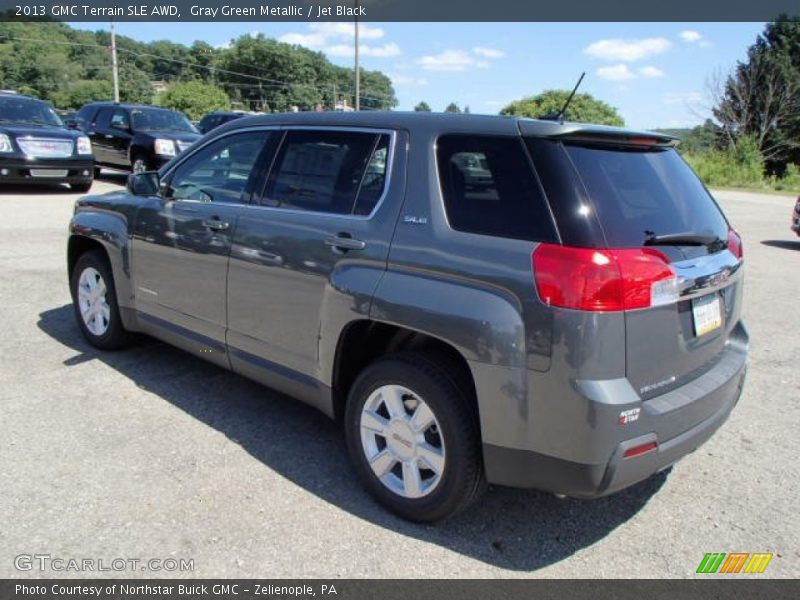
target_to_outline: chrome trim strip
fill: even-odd
[[[696,298],[725,288],[740,277],[743,261],[739,260],[727,249],[712,255],[671,263],[678,278],[679,299],[684,300]]]

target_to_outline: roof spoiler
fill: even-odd
[[[526,119],[519,119],[518,125],[521,135],[526,136],[541,137],[579,143],[635,147],[667,148],[678,146],[678,138],[660,133],[645,131],[636,131],[615,127],[574,123],[560,123],[549,121]]]
[[[664,148],[677,146],[680,141],[676,138],[659,134],[643,133],[633,133],[612,135],[599,133],[587,132],[581,132],[579,133],[574,133],[551,136],[550,137],[572,142],[589,144],[623,146],[634,147],[657,147]]]

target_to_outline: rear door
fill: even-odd
[[[318,346],[324,302],[336,297],[340,311],[359,311],[358,302],[369,302],[370,297],[352,298],[348,289],[339,289],[341,280],[347,281],[347,269],[357,267],[359,288],[374,288],[385,268],[390,241],[404,193],[404,157],[393,149],[406,147],[403,132],[332,128],[288,128],[262,193],[241,215],[233,244],[228,280],[228,341],[233,368],[256,378],[269,376],[263,372],[317,374]]]
[[[726,219],[706,189],[674,149],[652,145],[634,146],[626,144],[534,140],[527,142],[549,196],[565,244],[582,246],[601,236],[600,245],[612,249],[643,248],[662,253],[677,276],[677,289],[672,291],[673,301],[625,312],[626,377],[644,399],[663,393],[696,377],[715,365],[740,320],[741,306],[741,262],[735,242]],[[581,213],[595,216],[589,220],[575,218]],[[563,180],[575,177],[571,185]]]

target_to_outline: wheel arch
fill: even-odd
[[[393,324],[367,319],[361,319],[349,323],[342,331],[337,342],[332,374],[333,406],[334,415],[337,419],[343,416],[349,391],[359,373],[371,363],[388,355],[404,352],[417,352],[436,362],[444,363],[447,373],[468,399],[476,417],[480,417],[476,394],[475,382],[468,361],[456,347],[447,341],[423,332]]]
[[[75,214],[70,224],[70,233],[67,245],[67,275],[69,280],[80,256],[89,251],[98,250],[103,252],[110,266],[116,292],[116,297],[125,327],[131,330],[135,328],[133,307],[134,301],[132,287],[129,240],[127,218],[119,213],[90,210],[81,210]]]

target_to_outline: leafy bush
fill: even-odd
[[[750,137],[741,137],[735,145],[722,150],[711,150],[704,152],[685,152],[684,156],[688,162],[706,184],[713,187],[765,187],[764,168],[764,160],[754,139]]]
[[[784,173],[781,177],[771,177],[768,182],[772,188],[781,191],[787,191],[796,194],[800,193],[800,166],[789,162]]]

